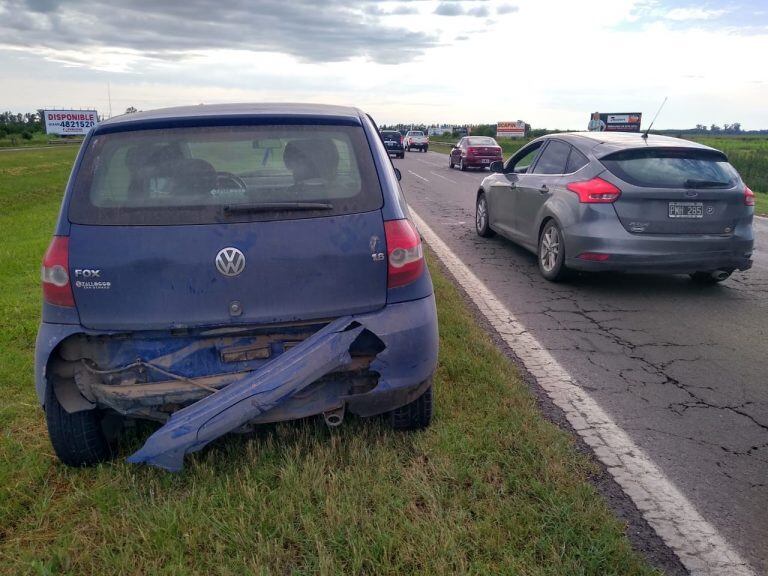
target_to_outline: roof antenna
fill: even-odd
[[[643,134],[642,138],[647,140],[649,132],[662,109],[666,103],[666,102],[668,98],[669,97],[665,96],[664,100],[659,108],[656,113],[651,123]]]

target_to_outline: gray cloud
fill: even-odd
[[[183,2],[157,2],[153,0],[123,0],[112,5],[94,0],[7,0],[0,4],[0,44],[16,48],[89,51],[101,48],[119,48],[136,50],[150,57],[170,60],[182,58],[188,53],[210,49],[231,49],[288,53],[304,61],[317,62],[341,61],[362,56],[379,63],[397,63],[410,60],[438,42],[436,36],[382,24],[371,0],[328,0],[321,2],[310,0],[221,0],[213,6],[205,0],[187,0]],[[407,13],[412,7],[403,4],[394,8],[393,13]]]
[[[434,12],[436,14],[444,16],[457,16],[465,14],[464,9],[461,4],[454,2],[441,2],[436,8]]]
[[[509,4],[502,4],[497,7],[496,11],[498,15],[502,15],[517,12],[520,10],[517,6]]]
[[[487,17],[490,13],[488,7],[480,3],[485,1],[483,0],[475,0],[466,3],[469,4],[481,4],[465,8],[464,4],[457,2],[452,2],[448,1],[442,2],[435,8],[434,13],[443,16],[461,16],[465,15],[477,17]]]
[[[486,17],[490,14],[487,6],[480,5],[469,9],[467,12],[468,15],[478,17]]]

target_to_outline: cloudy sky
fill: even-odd
[[[160,2],[153,0],[122,0],[111,5],[93,0],[0,0],[0,109],[25,112],[44,107],[93,107],[109,115],[108,85],[113,115],[130,106],[145,109],[183,104],[254,101],[308,101],[358,105],[382,123],[405,122],[491,123],[522,118],[535,127],[585,129],[589,112],[643,112],[648,121],[666,95],[670,99],[656,126],[674,128],[740,122],[745,129],[768,127],[768,1],[606,0],[405,0],[380,2],[361,0],[191,0]]]

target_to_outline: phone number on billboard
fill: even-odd
[[[65,128],[90,128],[95,126],[95,122],[91,121],[64,121],[59,124]]]

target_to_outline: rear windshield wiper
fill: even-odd
[[[262,212],[285,211],[300,211],[329,210],[333,209],[333,205],[329,203],[313,202],[264,202],[266,203],[248,204],[238,204],[223,206],[224,213],[249,213]]]
[[[687,179],[684,183],[685,188],[707,188],[711,187],[718,188],[726,188],[731,186],[731,182],[727,181],[726,182],[720,181],[705,180]]]

